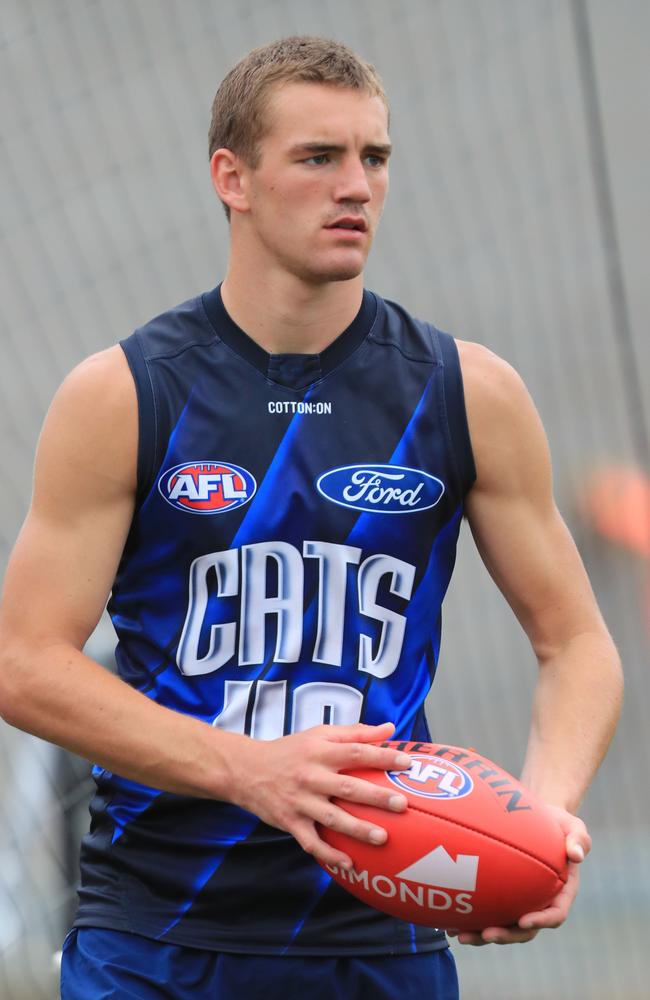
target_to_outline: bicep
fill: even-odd
[[[80,648],[98,621],[111,587],[132,518],[135,489],[135,473],[137,442],[137,407],[132,380],[119,347],[87,361],[68,377],[54,399],[41,433],[35,466],[32,504],[13,552],[6,575],[2,607],[2,627],[6,640],[68,641]]]
[[[600,620],[594,597],[581,559],[564,521],[554,505],[543,510],[532,499],[522,497],[517,501],[506,501],[478,492],[468,505],[468,519],[477,547],[490,574],[512,608],[540,658],[544,659],[552,655],[574,635],[586,631],[591,631]]]
[[[492,368],[488,381],[475,372],[470,374],[467,391],[468,413],[477,470],[477,480],[467,499],[467,515],[478,549],[487,568],[526,631],[539,657],[550,656],[574,635],[600,627],[601,619],[581,558],[553,498],[551,465],[546,436],[533,402],[519,377],[503,362],[496,358],[487,365]]]

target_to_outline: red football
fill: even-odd
[[[564,834],[551,810],[501,767],[472,750],[447,745],[393,741],[382,745],[406,751],[413,759],[410,770],[386,772],[364,768],[349,773],[405,794],[409,805],[402,814],[336,799],[337,804],[358,817],[380,825],[389,832],[386,844],[375,846],[322,827],[319,834],[332,846],[347,853],[354,860],[351,872],[327,865],[326,869],[338,883],[367,904],[407,921],[434,927],[477,930],[490,926],[513,926],[523,914],[546,907],[567,880],[567,863]]]

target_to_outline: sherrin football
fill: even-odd
[[[373,769],[359,769],[349,773],[405,794],[409,805],[402,814],[336,799],[337,804],[358,817],[384,827],[389,835],[386,843],[377,847],[323,827],[319,829],[324,841],[349,855],[354,863],[350,872],[336,866],[324,866],[339,884],[367,904],[406,921],[441,928],[469,930],[515,925],[522,915],[545,907],[558,893],[568,877],[564,834],[551,810],[501,767],[472,750],[441,744],[391,741],[380,745],[402,750],[412,757],[410,770],[385,772]]]

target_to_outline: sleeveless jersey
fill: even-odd
[[[162,705],[231,731],[269,740],[316,725],[395,722],[395,739],[429,740],[423,704],[434,677],[440,642],[441,604],[452,572],[464,497],[475,478],[458,357],[454,339],[367,290],[354,323],[319,355],[268,354],[231,321],[217,288],[154,318],[122,343],[136,385],[139,411],[138,493],[135,513],[108,607],[119,639],[115,657],[121,678]],[[291,837],[230,803],[169,794],[95,767],[96,794],[91,805],[91,828],[82,845],[80,902],[76,924],[128,931],[172,943],[224,951],[269,954],[398,954],[446,947],[444,933],[397,920],[366,906],[337,885]]]

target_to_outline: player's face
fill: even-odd
[[[260,163],[249,175],[249,222],[254,237],[277,266],[313,283],[348,280],[361,274],[381,215],[388,187],[388,159],[390,144],[387,129],[387,110],[381,99],[359,91],[307,83],[294,83],[279,87],[272,96],[268,110],[270,129],[260,144]]]

